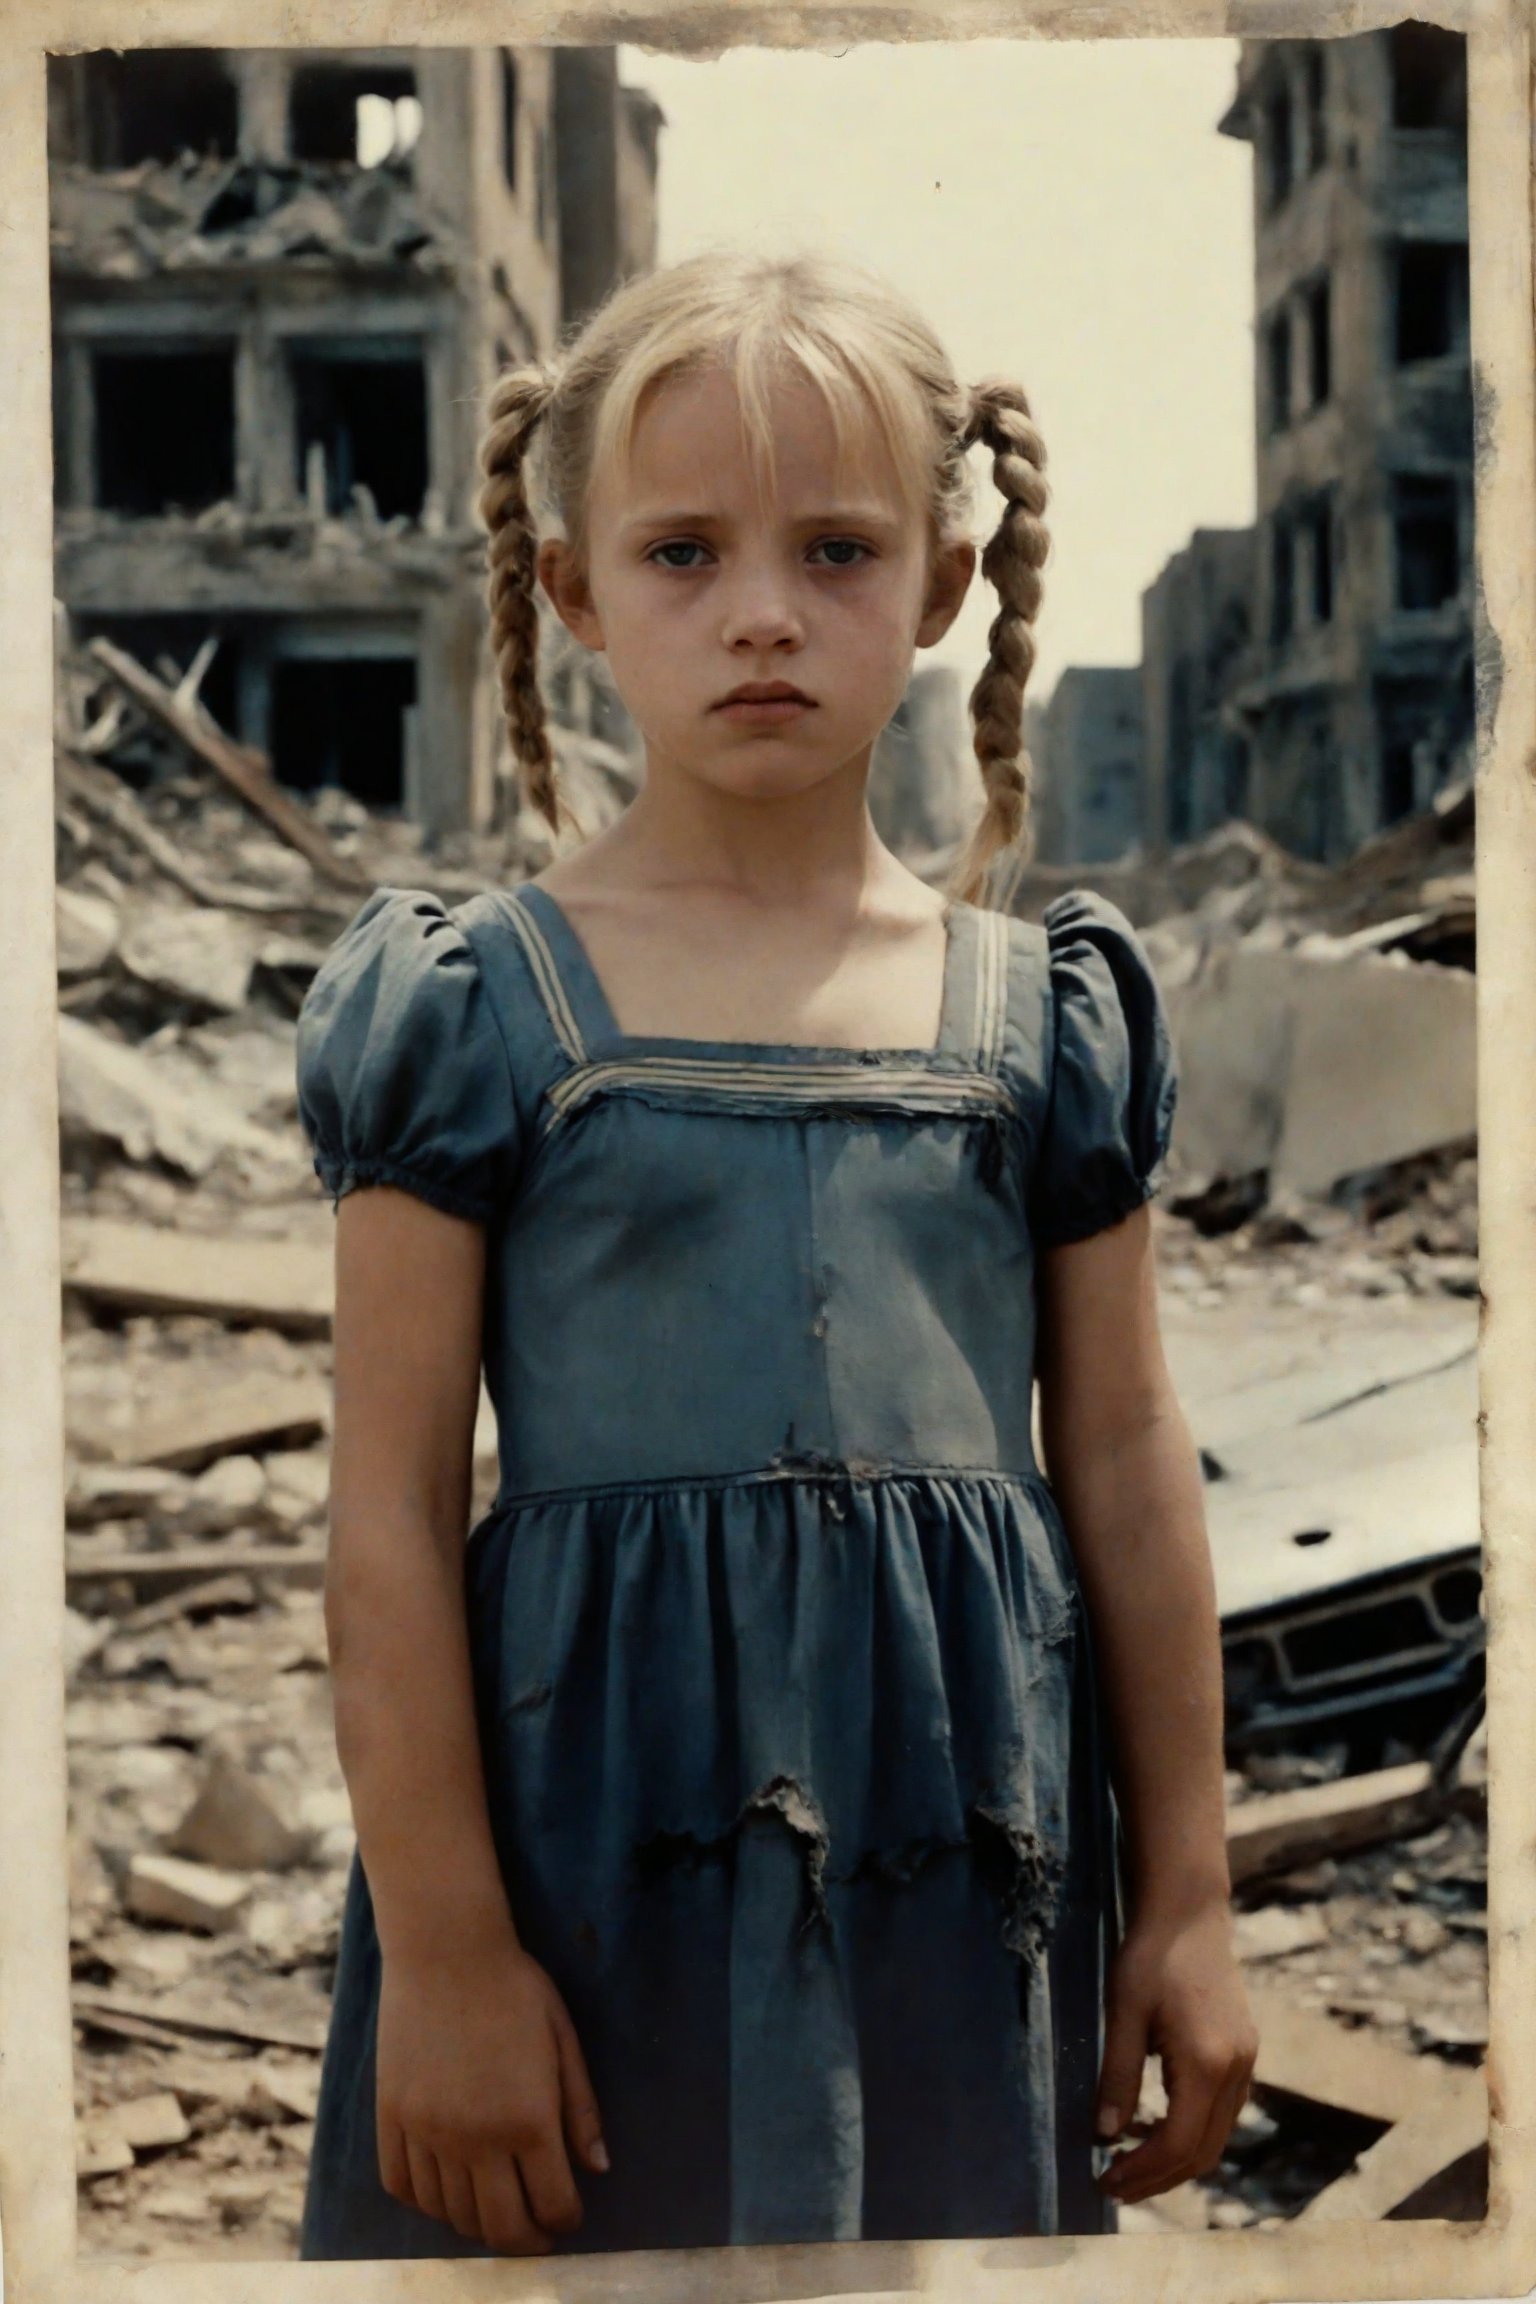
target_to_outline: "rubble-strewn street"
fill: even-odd
[[[365,886],[384,878],[461,895],[490,877],[538,868],[537,840],[458,837],[428,850],[417,831],[329,795],[305,812],[307,854],[220,774],[213,728],[191,694],[170,715],[145,712],[101,657],[70,658],[61,687],[58,862],[68,1468],[69,1752],[82,2248],[90,2254],[283,2256],[294,2251],[351,1825],[333,1745],[323,1622],[331,1216],[311,1176],[293,1105],[294,1016],[310,973]],[[1350,2214],[1478,2214],[1487,1986],[1482,1732],[1435,1772],[1428,1715],[1388,1705],[1364,1759],[1352,1725],[1315,1702],[1307,1734],[1244,1746],[1228,1777],[1239,1933],[1266,2039],[1257,2084],[1217,2176],[1123,2213],[1124,2230]],[[1213,1536],[1227,1559],[1224,1513],[1273,1506],[1292,1552],[1276,1450],[1305,1425],[1392,1440],[1399,1390],[1426,1382],[1454,1427],[1476,1327],[1476,1146],[1455,1138],[1324,1198],[1271,1192],[1264,1177],[1189,1173],[1156,1219],[1171,1353],[1209,1473]],[[562,735],[578,800],[600,815],[623,797],[621,756]],[[1161,949],[1195,944],[1223,888],[1219,871],[1162,925]],[[477,1435],[477,1509],[495,1484],[490,1419]],[[1328,1577],[1273,1606],[1332,1607]],[[1444,865],[1441,822],[1414,835]],[[1251,935],[1275,918],[1249,893]]]

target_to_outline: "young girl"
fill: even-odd
[[[528,883],[447,910],[426,893],[378,891],[326,960],[300,1024],[301,1109],[339,1217],[329,1623],[339,1745],[357,1825],[303,2233],[304,2255],[372,2257],[1114,2230],[1116,2205],[1213,2168],[1245,2094],[1256,2042],[1234,1958],[1224,1837],[1219,1646],[1196,1460],[1158,1345],[1148,1212],[1174,1103],[1169,1037],[1147,961],[1122,916],[1091,895],[1061,897],[1037,928],[980,901],[1025,828],[1021,710],[1046,545],[1041,443],[1017,385],[960,386],[923,319],[857,267],[713,253],[623,286],[549,369],[503,374],[484,447],[493,639],[520,772],[551,826],[565,826],[536,678],[536,582],[577,640],[602,651],[646,745],[644,787],[620,821]],[[986,806],[947,898],[882,847],[865,806],[871,747],[974,575],[965,453],[986,447],[1005,510],[980,564],[1002,601],[972,704]],[[481,1365],[499,1416],[500,1491],[464,1547]],[[1127,2130],[1149,2048],[1161,2055],[1169,2112],[1105,2173],[1094,2142]],[[540,446],[560,531],[538,541],[523,472]],[[1031,1431],[1035,1375],[1048,1486]]]

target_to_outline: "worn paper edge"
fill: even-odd
[[[0,406],[0,500],[8,513],[0,585],[7,707],[0,719],[0,979],[6,987],[6,1095],[0,1099],[0,1511],[6,1546],[0,1653],[0,2238],[9,2304],[422,2304],[493,2297],[565,2304],[766,2304],[827,2298],[979,2304],[1027,2293],[1082,2304],[1125,2296],[1141,2303],[1525,2295],[1536,2281],[1536,1930],[1536,1766],[1536,1400],[1536,650],[1536,388],[1533,384],[1531,18],[1515,1],[1117,0],[1071,7],[1042,0],[909,0],[908,6],[677,0],[640,10],[508,0],[435,0],[430,12],[374,0],[296,12],[287,0],[31,0],[0,23]],[[706,55],[744,44],[833,48],[866,41],[973,38],[1341,37],[1393,22],[1411,12],[1470,35],[1472,336],[1476,405],[1480,1190],[1483,1288],[1482,1483],[1489,1622],[1492,2199],[1485,2225],[1408,2222],[1276,2231],[709,2251],[557,2259],[326,2264],[76,2260],[67,1938],[62,1642],[63,1534],[51,768],[52,546],[44,52],[100,45],[318,45],[323,26],[335,46],[621,41]]]

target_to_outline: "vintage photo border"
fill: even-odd
[[[0,1586],[0,2239],[8,2304],[414,2304],[488,2297],[584,2304],[754,2304],[823,2298],[980,2304],[1024,2295],[1080,2304],[1148,2294],[1199,2300],[1524,2296],[1536,2281],[1536,655],[1536,351],[1533,341],[1533,0],[1340,0],[1083,0],[907,0],[907,5],[741,0],[652,0],[642,9],[500,0],[311,0],[13,0],[0,19],[0,641],[5,671],[0,771]],[[67,1914],[62,1413],[52,813],[52,554],[45,54],[50,50],[149,45],[436,45],[620,41],[710,56],[737,45],[834,47],[909,39],[1349,36],[1413,13],[1469,35],[1469,183],[1475,412],[1479,1144],[1482,1261],[1481,1488],[1490,1648],[1490,2209],[1484,2224],[1412,2221],[1248,2231],[374,2263],[172,2261],[129,2264],[77,2256]],[[1000,248],[1027,294],[1028,234],[1010,252],[1000,216]]]

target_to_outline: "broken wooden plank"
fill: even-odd
[[[1233,1885],[1428,1828],[1443,1815],[1451,1801],[1447,1790],[1435,1784],[1429,1762],[1415,1762],[1242,1800],[1227,1812],[1227,1851]]]
[[[330,1386],[314,1374],[285,1377],[256,1373],[167,1407],[112,1439],[111,1452],[114,1462],[197,1472],[221,1457],[278,1447],[302,1447],[323,1436],[329,1416]]]
[[[264,754],[233,741],[203,713],[194,714],[174,691],[126,651],[99,636],[88,643],[92,655],[146,713],[208,767],[326,879],[338,886],[367,893],[375,886],[372,878],[354,861],[340,854],[322,828],[281,789]]]
[[[1392,2216],[1432,2184],[1487,2148],[1488,2119],[1486,2091],[1477,2075],[1478,2085],[1448,2107],[1437,2090],[1428,2105],[1411,2109],[1413,2099],[1405,2099],[1403,2116],[1357,2158],[1350,2170],[1311,2199],[1292,2221],[1318,2223],[1374,2220]]]
[[[172,842],[149,820],[129,787],[119,778],[65,746],[55,748],[56,781],[61,792],[144,854],[167,880],[204,906],[279,919],[326,909],[315,899],[223,881],[213,881],[187,864]]]
[[[90,1299],[135,1312],[197,1313],[234,1322],[267,1325],[298,1335],[324,1335],[330,1331],[334,1299],[333,1257],[330,1249],[291,1241],[203,1236],[115,1219],[80,1217],[67,1219],[60,1230],[63,1285]]]
[[[67,1587],[74,1588],[85,1582],[123,1579],[138,1587],[151,1586],[162,1590],[183,1580],[195,1582],[225,1570],[248,1576],[271,1575],[298,1586],[318,1586],[323,1583],[326,1554],[323,1544],[275,1544],[236,1548],[217,1540],[187,1543],[156,1551],[115,1546],[109,1550],[88,1541],[72,1543],[66,1539],[65,1566]]]
[[[1409,2110],[1435,2110],[1446,2123],[1466,2118],[1469,2106],[1478,2105],[1486,2122],[1486,2084],[1479,2069],[1454,2066],[1432,2057],[1408,2055],[1365,2028],[1353,2028],[1295,2002],[1277,1988],[1258,1985],[1250,1974],[1244,1981],[1261,2042],[1253,2085],[1385,2123],[1394,2124]]]
[[[324,2017],[284,2019],[263,2017],[233,2003],[211,1998],[195,2005],[183,1999],[151,2000],[109,1988],[74,1986],[73,2009],[82,2020],[94,2022],[98,2017],[142,2020],[176,2036],[224,2038],[317,2052],[324,2048],[326,2025]]]

